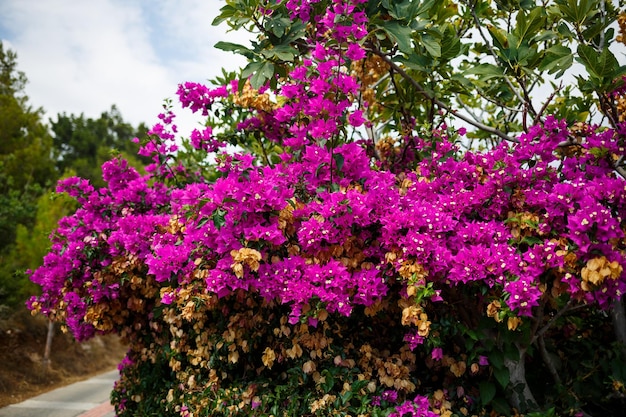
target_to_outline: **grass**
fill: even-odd
[[[56,325],[51,347],[49,366],[44,366],[43,361],[48,325],[47,320],[42,316],[33,317],[24,307],[0,319],[0,407],[20,402],[45,392],[115,368],[124,356],[126,349],[115,336],[100,336],[84,343],[77,343],[71,335],[62,333]]]

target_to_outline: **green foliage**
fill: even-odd
[[[564,115],[570,120],[606,123],[614,127],[618,119],[616,109],[606,105],[609,93],[626,70],[608,46],[615,36],[611,25],[616,21],[618,11],[612,2],[584,0],[561,0],[544,3],[528,0],[519,2],[499,1],[403,1],[369,0],[366,5],[369,35],[362,43],[372,54],[384,57],[389,71],[373,87],[376,102],[370,102],[368,118],[377,124],[381,136],[416,119],[424,123],[424,133],[443,123],[454,124],[460,120],[474,127],[471,138],[488,138],[496,132],[501,139],[510,139],[547,115],[550,108],[566,114],[567,102],[586,109]],[[294,63],[313,46],[306,44],[305,39],[310,30],[300,23],[290,23],[283,2],[277,4],[247,0],[228,0],[212,24],[226,23],[234,30],[244,28],[258,37],[251,47],[220,41],[215,47],[243,55],[250,61],[240,75],[249,78],[255,90],[267,82],[274,88],[277,77],[285,77],[285,67]],[[578,89],[563,88],[561,80],[577,75],[573,62],[582,62],[590,77],[579,77]],[[314,11],[323,6],[314,2]]]
[[[76,207],[75,201],[65,195],[61,195],[49,191],[36,199],[36,214],[34,224],[31,229],[22,224],[16,224],[16,238],[4,257],[0,267],[0,284],[4,290],[0,297],[0,303],[12,307],[22,304],[31,295],[37,292],[37,286],[30,282],[25,271],[34,269],[41,265],[41,261],[50,248],[49,236],[57,226],[59,220],[73,211]]]
[[[51,190],[61,174],[76,175],[91,179],[95,185],[103,185],[100,165],[116,154],[120,154],[137,167],[146,163],[146,159],[136,156],[138,145],[131,142],[134,137],[144,135],[148,129],[142,125],[136,128],[125,122],[115,106],[96,120],[74,115],[58,115],[57,121],[52,123],[53,136],[42,120],[43,110],[32,108],[24,91],[27,81],[26,74],[17,70],[17,53],[7,49],[0,42],[0,305],[12,307],[23,303],[36,289],[25,274],[26,270],[38,267],[50,244],[48,236],[56,226],[59,219],[75,207],[66,197],[52,198]]]
[[[25,75],[17,70],[16,54],[9,50],[5,51],[4,46],[0,42],[0,217],[0,257],[6,252],[8,247],[15,239],[17,224],[33,225],[36,201],[46,187],[52,184],[56,174],[51,154],[52,140],[41,120],[42,110],[32,110],[24,93],[26,81]]]
[[[125,122],[114,104],[109,111],[103,112],[98,119],[87,118],[82,114],[78,116],[74,115],[59,114],[56,121],[51,121],[51,129],[53,134],[54,154],[59,172],[63,173],[72,170],[76,175],[90,180],[96,186],[103,186],[101,166],[104,162],[116,155],[121,155],[133,165],[139,167],[146,164],[147,160],[137,156],[138,145],[132,142],[132,138],[145,136],[148,129],[143,124],[136,128]]]

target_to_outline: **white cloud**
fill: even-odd
[[[34,107],[42,106],[50,118],[61,112],[97,117],[113,104],[117,105],[124,119],[134,124],[141,122],[154,123],[165,98],[174,98],[178,83],[188,81],[203,82],[218,75],[222,66],[233,70],[244,64],[243,59],[214,49],[213,45],[220,40],[229,39],[245,43],[246,35],[225,33],[225,27],[212,27],[211,23],[223,3],[219,1],[185,0],[132,1],[114,0],[84,1],[58,0],[6,0],[0,3],[0,24],[3,41],[18,54],[18,68],[26,73],[29,80],[26,90]],[[197,118],[182,114],[177,121],[187,130],[196,123]]]

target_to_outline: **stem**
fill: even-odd
[[[550,103],[554,98],[557,93],[563,88],[562,84],[560,84],[558,88],[554,91],[551,94],[547,99],[540,110],[536,115],[535,119],[533,120],[533,124],[537,124],[541,121],[543,113],[544,113]]]
[[[615,334],[617,340],[621,345],[622,352],[626,353],[626,313],[623,304],[621,300],[615,300],[611,309],[611,316],[613,323]]]
[[[264,147],[262,139],[259,137],[258,141],[261,148],[264,159],[266,164],[271,167],[272,165],[267,154],[265,147]]]
[[[606,1],[602,0],[600,2],[600,13],[602,22],[602,26],[606,26],[606,7],[605,2]],[[605,34],[604,30],[601,30],[600,33],[599,48],[601,51],[604,47],[605,41]]]
[[[489,50],[492,57],[497,60],[497,55],[494,50],[491,44],[482,31],[480,22],[476,13],[475,8],[472,8],[472,15],[479,33],[486,45]],[[505,74],[504,79],[509,87],[513,93],[521,103],[526,103],[526,100],[523,99],[513,85],[509,78]]]
[[[561,385],[562,382],[553,361],[548,352],[545,345],[545,341],[542,334],[538,339],[538,344],[541,356],[543,360],[554,380],[557,385]]]
[[[545,332],[553,325],[556,320],[566,313],[582,307],[588,307],[584,304],[572,307],[573,301],[574,300],[570,299],[565,306],[558,311],[543,327],[536,332],[531,341],[531,344],[535,343],[539,337],[542,337]]]

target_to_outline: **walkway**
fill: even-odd
[[[118,371],[114,370],[98,376],[57,389],[19,403],[0,409],[0,417],[114,417],[115,413],[109,401],[114,382],[118,379]]]

